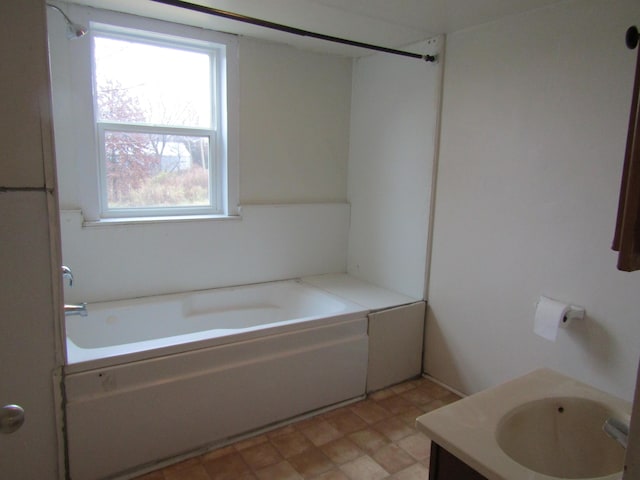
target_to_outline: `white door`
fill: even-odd
[[[0,32],[0,377],[0,430],[7,433],[0,433],[0,478],[14,480],[46,480],[58,478],[58,441],[54,395],[53,372],[60,362],[56,350],[56,313],[61,283],[59,261],[59,231],[54,220],[57,216],[55,198],[52,153],[45,17],[45,4],[43,0],[0,1],[0,17],[2,21]],[[23,425],[12,421],[13,404],[21,405],[25,412]],[[19,429],[9,433],[13,424]]]

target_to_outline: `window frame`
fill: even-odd
[[[94,121],[96,126],[98,153],[100,189],[100,210],[102,218],[108,218],[193,215],[198,214],[218,215],[223,213],[221,197],[221,154],[217,146],[222,144],[220,125],[222,115],[220,85],[222,81],[222,72],[219,66],[224,55],[225,45],[166,35],[161,36],[156,33],[130,29],[92,22],[90,27],[92,46],[92,73]],[[96,37],[129,41],[141,44],[164,47],[206,54],[210,62],[210,83],[211,115],[208,121],[210,128],[198,127],[186,127],[162,124],[158,125],[134,122],[123,122],[103,120],[99,119],[96,90],[96,74],[95,41]],[[177,136],[199,136],[209,138],[208,205],[204,206],[191,205],[187,206],[157,207],[148,206],[117,208],[109,207],[107,187],[107,157],[105,149],[105,135],[106,131],[151,134],[173,134]]]
[[[181,127],[170,127],[147,125],[143,124],[96,121],[98,152],[100,191],[99,199],[100,203],[101,218],[150,217],[192,215],[218,215],[223,214],[220,190],[221,190],[220,160],[217,151],[219,133],[214,130],[197,129]],[[105,136],[105,132],[180,135],[185,136],[195,136],[207,138],[209,142],[208,154],[209,158],[208,187],[208,198],[209,204],[200,206],[195,205],[163,207],[142,206],[138,207],[110,208],[108,203],[107,170],[107,160]]]
[[[206,218],[236,217],[239,211],[238,190],[238,41],[236,36],[217,32],[211,30],[126,14],[75,6],[74,15],[83,17],[84,22],[89,25],[89,34],[69,44],[69,65],[72,72],[70,85],[74,99],[70,110],[73,118],[71,124],[76,132],[74,136],[78,185],[78,198],[86,225],[105,224],[120,220],[130,222],[155,220],[196,220]],[[214,208],[207,206],[111,209],[106,208],[106,182],[103,137],[105,130],[122,131],[120,127],[129,128],[133,123],[128,122],[98,121],[94,80],[93,44],[95,35],[117,38],[124,33],[126,37],[139,37],[141,42],[197,51],[213,47],[218,49],[217,68],[212,80],[217,83],[220,115],[211,123],[215,132],[197,127],[168,127],[177,134],[179,130],[184,135],[209,136],[210,162],[216,162],[214,174],[217,185],[210,193],[215,192]],[[138,124],[138,128],[148,133],[158,133],[167,131],[165,126]]]

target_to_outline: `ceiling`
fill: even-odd
[[[393,48],[399,48],[444,33],[448,33],[489,22],[505,16],[517,14],[555,4],[561,0],[186,0],[192,3],[203,5],[322,34]],[[293,35],[203,14],[185,11],[180,8],[159,4],[151,0],[69,0],[77,3],[204,27],[292,45],[300,48],[340,55],[361,56],[371,52],[359,48],[340,45],[321,40]]]

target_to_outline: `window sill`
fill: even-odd
[[[118,225],[163,224],[171,223],[223,221],[238,220],[242,219],[241,215],[185,215],[181,216],[162,216],[121,218],[105,218],[93,221],[83,221],[82,227],[102,227]]]

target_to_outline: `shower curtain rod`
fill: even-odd
[[[386,53],[407,57],[423,60],[427,62],[437,62],[437,56],[431,55],[424,55],[360,42],[323,34],[313,32],[268,21],[231,12],[191,3],[180,0],[151,0],[151,1],[193,11],[267,28],[300,36],[310,37],[335,43],[343,44]]]

